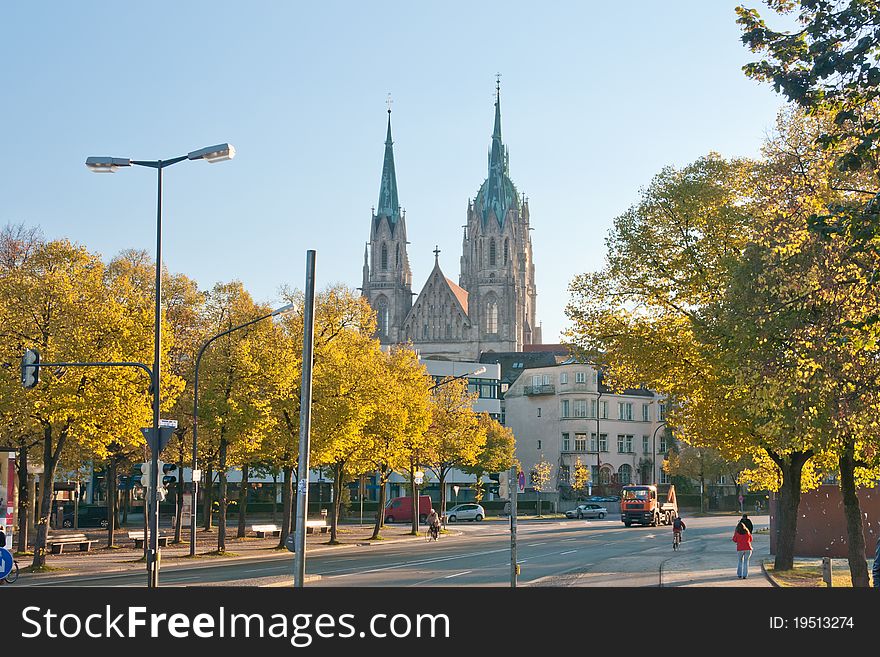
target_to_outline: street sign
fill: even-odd
[[[295,534],[291,531],[285,541],[285,545],[290,552],[296,552]]]
[[[520,493],[524,492],[525,486],[525,476],[523,471],[518,472],[518,488]]]
[[[175,419],[160,419],[159,423],[160,427],[165,427],[178,428],[178,421]]]
[[[170,426],[159,426],[159,436],[158,451],[161,452],[165,447],[173,434],[174,429]],[[151,450],[155,450],[155,444],[154,431],[152,427],[145,428],[140,428],[146,440],[147,444]]]
[[[5,578],[11,571],[13,567],[13,560],[12,553],[6,548],[0,548],[0,579]]]
[[[421,485],[423,482],[424,472],[418,470],[414,472],[414,483],[417,485]]]

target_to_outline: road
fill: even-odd
[[[626,527],[615,517],[598,520],[530,520],[518,524],[517,555],[521,570],[517,586],[559,587],[564,586],[711,586],[735,578],[736,558],[730,538],[735,518],[730,516],[690,518],[680,551],[672,551],[670,527]],[[373,543],[306,554],[307,587],[381,587],[385,586],[510,587],[510,534],[507,522],[488,521],[450,525],[451,533],[432,543],[417,539]],[[293,555],[284,551],[268,556],[194,566],[163,566],[160,579],[162,586],[280,586],[293,584]],[[72,575],[57,579],[50,576],[28,582],[32,586],[144,586],[143,572]],[[760,573],[759,559],[767,553],[767,535],[757,535],[752,577],[742,585],[756,586],[769,585]],[[756,517],[756,530],[765,523]]]

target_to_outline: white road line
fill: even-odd
[[[455,577],[473,572],[474,571],[468,570],[470,571],[465,571],[444,577],[447,579]]]
[[[524,547],[533,547],[543,545],[547,543],[545,540],[544,542],[532,543],[524,544],[523,548]]]
[[[569,554],[577,552],[577,550],[570,550],[568,551],[567,551],[559,553],[561,555]]]

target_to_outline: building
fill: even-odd
[[[364,255],[362,294],[377,313],[377,334],[383,345],[410,342],[425,356],[437,359],[476,361],[484,351],[521,351],[525,345],[541,342],[541,329],[536,323],[536,293],[528,200],[518,193],[509,175],[509,157],[501,135],[500,85],[496,85],[494,129],[488,157],[488,173],[474,199],[468,199],[458,283],[447,277],[440,267],[439,252],[435,247],[435,264],[419,294],[414,296],[408,254],[406,216],[399,203],[389,108],[385,151],[378,204],[372,213],[369,238]]]
[[[551,463],[551,480],[543,490],[564,492],[571,484],[573,472],[578,461],[589,468],[591,485],[607,492],[625,484],[668,483],[661,463],[667,450],[664,416],[665,408],[659,396],[646,389],[631,389],[619,394],[613,393],[603,384],[601,375],[594,367],[570,358],[558,364],[525,368],[504,395],[505,423],[516,435],[516,453],[529,482],[529,475],[542,460]]]

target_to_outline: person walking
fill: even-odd
[[[737,525],[732,538],[733,542],[737,544],[737,556],[738,560],[737,571],[738,578],[743,579],[747,578],[749,562],[752,551],[752,534],[742,520]]]
[[[751,534],[754,530],[752,521],[749,518],[747,513],[743,513],[740,522],[742,522]]]

